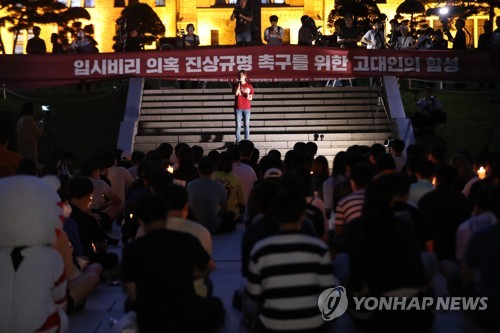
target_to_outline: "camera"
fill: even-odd
[[[389,138],[385,140],[384,139],[384,144],[382,144],[386,147],[391,147],[394,140],[394,139],[390,137],[391,138]]]
[[[240,5],[237,5],[233,10],[233,15],[237,18],[238,18],[241,12],[241,8]]]

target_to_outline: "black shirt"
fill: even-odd
[[[353,26],[351,27],[343,27],[338,34],[338,38],[343,39],[360,39],[361,37],[361,33],[357,26]],[[358,47],[356,42],[349,42],[347,43],[341,43],[341,47],[344,48],[356,48]]]
[[[95,251],[92,246],[92,243],[99,243],[104,241],[105,237],[103,232],[100,227],[98,222],[93,216],[86,212],[71,204],[72,210],[70,217],[76,222],[84,255],[88,257],[92,260],[95,256]]]
[[[136,307],[140,332],[191,332],[190,320],[192,311],[195,311],[195,293],[193,285],[195,267],[201,270],[205,270],[211,258],[202,247],[198,239],[189,234],[163,229],[159,229],[150,232],[126,246],[123,253],[122,272],[122,281],[127,282],[135,282],[137,294]]]
[[[240,34],[245,32],[247,31],[251,31],[252,27],[252,22],[250,22],[242,18],[240,18],[240,14],[246,17],[252,17],[253,19],[253,12],[249,5],[247,4],[244,8],[238,7],[239,8],[238,15],[235,16],[236,20],[236,25],[235,30],[236,34]]]
[[[446,186],[438,185],[436,189],[426,194],[419,200],[418,205],[431,226],[432,236],[434,243],[434,249],[439,261],[446,259],[456,261],[456,233],[458,226],[471,216],[471,209],[468,201],[464,195],[450,186]]]
[[[424,215],[422,213],[419,209],[404,202],[396,202],[393,207],[395,217],[402,219],[409,222],[412,228],[420,251],[426,251],[426,242],[432,239],[431,228],[429,221],[425,219]]]

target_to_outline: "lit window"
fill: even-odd
[[[57,1],[67,6],[67,0],[59,0]]]
[[[95,0],[84,0],[84,7],[89,8],[94,8],[95,6]]]
[[[70,5],[72,7],[81,7],[82,3],[82,1],[80,0],[71,0]]]
[[[228,3],[231,4],[237,4],[237,0],[228,0]]]
[[[156,6],[159,7],[164,7],[165,5],[165,0],[156,0]]]

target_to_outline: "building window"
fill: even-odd
[[[237,4],[238,1],[236,0],[228,0],[228,4],[233,5]]]
[[[157,7],[164,7],[165,5],[165,0],[156,0],[155,4],[156,4]]]
[[[284,30],[284,34],[283,39],[282,41],[283,45],[290,45],[290,30],[289,28],[285,28]]]
[[[59,0],[57,1],[65,5],[66,7],[67,5],[67,0]]]
[[[84,0],[84,7],[89,8],[94,8],[95,6],[95,0]]]
[[[82,3],[82,1],[80,0],[71,0],[70,5],[72,7],[81,7]]]
[[[211,45],[214,46],[219,45],[219,30],[211,30]]]
[[[25,36],[23,33],[19,33],[17,41],[15,45],[14,54],[23,54],[25,51],[25,47],[27,46],[25,40]],[[28,39],[32,37],[33,37],[32,31],[29,31],[28,35]]]
[[[114,0],[114,7],[125,7],[125,0]]]

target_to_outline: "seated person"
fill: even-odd
[[[89,207],[91,211],[100,221],[101,228],[106,232],[111,230],[112,226],[112,221],[116,219],[123,211],[123,204],[121,199],[111,187],[107,183],[100,179],[100,167],[98,162],[93,160],[88,160],[82,165],[81,175],[89,178],[92,182],[94,186],[94,191],[92,195],[92,200]]]
[[[228,199],[228,210],[234,213],[235,221],[240,220],[240,212],[244,210],[245,203],[244,200],[243,186],[241,180],[232,172],[233,164],[233,160],[231,154],[227,152],[223,152],[218,156],[217,167],[217,171],[213,173],[212,178],[215,181],[223,185],[226,191]]]
[[[200,174],[200,178],[194,180],[188,183],[186,188],[188,192],[189,202],[189,207],[193,210],[195,221],[206,227],[212,234],[235,230],[235,217],[234,213],[228,210],[228,199],[225,187],[211,178],[214,171],[214,166],[212,160],[208,157],[203,157],[199,162],[198,170]]]
[[[278,234],[280,230],[278,222],[272,217],[272,198],[281,190],[281,186],[275,181],[268,179],[256,184],[250,193],[249,204],[253,206],[256,211],[257,215],[252,219],[252,223],[246,229],[242,237],[241,249],[242,267],[242,274],[245,278],[248,274],[248,265],[250,258],[250,253],[254,245],[262,239]],[[310,221],[304,221],[300,230],[303,234],[317,237],[314,227]]]
[[[483,321],[491,326],[497,331],[500,330],[500,318],[497,313],[500,313],[500,294],[498,281],[500,277],[500,223],[495,224],[473,234],[469,242],[462,271],[462,280],[465,287],[466,296],[479,297],[488,297],[487,308],[476,313]],[[500,220],[500,207],[498,204],[500,201],[500,188],[497,184],[491,191],[489,198],[489,204],[492,208],[492,212],[496,217],[497,221]]]
[[[202,225],[188,219],[187,218],[189,212],[188,199],[188,194],[185,188],[176,184],[165,184],[157,192],[162,194],[167,198],[169,206],[168,217],[168,221],[166,228],[170,230],[188,233],[194,236],[198,239],[205,250],[211,257],[212,253],[212,238],[210,232]],[[211,294],[211,282],[206,278],[202,278],[195,280],[194,285],[196,294],[202,297],[205,297]],[[140,226],[136,234],[136,238],[140,237],[144,235],[144,229]],[[210,265],[212,269],[216,266],[212,259]]]
[[[53,248],[59,252],[64,262],[64,269],[67,280],[67,303],[66,312],[70,313],[83,308],[87,298],[97,287],[100,281],[100,275],[102,272],[102,266],[96,262],[85,267],[81,267],[77,259],[73,253],[73,247],[64,231],[57,233],[57,234],[56,240],[53,244]]]
[[[195,279],[206,277],[210,269],[210,257],[195,237],[189,234],[166,229],[168,209],[167,199],[162,194],[147,194],[136,203],[136,215],[145,232],[144,236],[137,239],[126,246],[123,253],[122,275],[126,291],[137,314],[138,325],[141,332],[182,332],[189,333],[210,330],[222,323],[224,319],[224,309],[220,299],[213,297],[202,298],[195,294],[193,284]]]
[[[90,263],[98,263],[102,265],[104,270],[118,266],[118,257],[116,254],[107,252],[107,246],[105,240],[105,235],[99,225],[98,221],[90,214],[89,210],[92,194],[94,189],[91,180],[85,177],[78,176],[71,179],[68,185],[68,192],[69,200],[72,210],[70,217],[76,222],[84,255],[90,260]]]
[[[350,272],[347,286],[355,297],[367,297],[396,296],[410,298],[416,297],[420,298],[427,294],[431,295],[426,288],[425,275],[419,248],[414,235],[401,227],[401,222],[396,221],[390,206],[389,200],[383,193],[370,193],[366,196],[360,221],[361,225],[361,233],[354,243],[350,248],[349,254]],[[424,331],[433,323],[433,307],[424,310],[404,311],[369,310],[362,308],[352,308],[351,314],[354,322],[359,327],[376,331],[408,331],[408,329]]]
[[[247,301],[244,306],[247,314],[255,323],[258,319],[258,325],[262,325],[265,330],[293,332],[316,332],[324,328],[325,322],[317,308],[318,298],[323,290],[334,286],[334,279],[329,250],[325,243],[317,238],[299,233],[306,214],[306,202],[302,194],[292,191],[282,190],[272,200],[273,214],[279,223],[280,233],[262,240],[253,247],[250,259],[248,281],[246,287]]]

